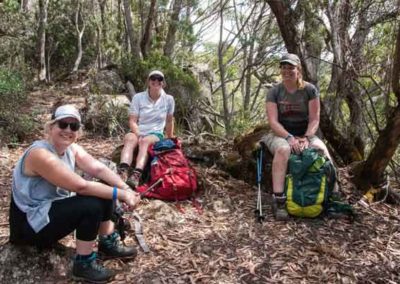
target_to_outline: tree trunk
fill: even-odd
[[[82,58],[83,53],[82,42],[82,38],[85,30],[86,24],[83,18],[82,13],[82,6],[80,2],[78,0],[75,15],[75,26],[77,34],[77,43],[78,53],[72,72],[77,72]],[[82,29],[80,29],[79,24],[79,19],[81,20],[82,24]]]
[[[144,30],[142,39],[140,44],[142,55],[146,58],[149,52],[151,40],[151,28],[154,21],[154,16],[155,16],[157,0],[151,0],[150,7]]]
[[[225,45],[225,41],[223,40],[224,20],[224,11],[226,4],[229,2],[225,0],[220,0],[220,23],[218,51],[218,66],[220,74],[221,88],[222,95],[223,101],[223,117],[225,128],[226,135],[230,135],[232,131],[231,126],[231,114],[229,106],[229,98],[225,80],[225,72],[226,74],[225,66],[223,61]]]
[[[168,31],[166,39],[166,42],[164,46],[164,55],[168,57],[171,57],[173,53],[176,42],[176,34],[179,22],[179,15],[182,8],[182,0],[175,0],[172,8],[172,12],[169,23]]]
[[[106,46],[107,40],[107,34],[106,17],[105,12],[106,14],[106,0],[98,0],[98,3],[100,10],[101,25],[97,24],[96,29],[97,41],[96,39],[97,55],[97,64],[99,69],[100,69],[105,65],[106,65],[105,53],[102,46]]]
[[[127,36],[129,40],[130,48],[131,55],[136,58],[141,59],[142,57],[139,47],[139,46],[135,30],[134,31],[131,13],[131,9],[130,0],[123,0],[125,18],[126,24]]]
[[[39,0],[39,18],[38,39],[38,51],[40,60],[39,75],[39,81],[41,82],[46,81],[47,78],[46,73],[46,36],[47,18],[48,0]]]
[[[400,142],[400,67],[398,63],[400,60],[400,22],[397,28],[397,34],[394,59],[392,66],[392,89],[397,98],[397,106],[393,114],[389,119],[385,129],[381,131],[374,148],[364,164],[361,164],[356,172],[355,181],[358,187],[364,190],[368,190],[373,185],[377,185],[381,184],[384,173],[385,170],[393,156]]]
[[[20,5],[20,10],[22,13],[26,13],[30,11],[31,7],[31,1],[29,0],[21,0]]]

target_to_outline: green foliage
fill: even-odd
[[[20,6],[20,1],[14,0],[5,0],[4,3],[4,9],[5,11],[10,13],[17,12],[19,10]]]
[[[183,88],[188,95],[194,99],[199,95],[199,84],[188,72],[176,65],[168,58],[158,53],[152,53],[144,60],[140,60],[130,57],[122,61],[122,72],[125,79],[130,80],[138,91],[146,89],[146,83],[149,72],[156,69],[162,71],[165,76],[167,84],[166,91],[177,96],[176,97],[181,93],[180,89]]]
[[[30,115],[21,114],[21,108],[26,100],[25,86],[24,85],[22,76],[18,73],[0,67],[0,102],[1,100],[0,109],[0,137],[2,137],[2,142],[8,142],[12,141],[15,142],[24,140],[26,136],[32,132],[35,127],[32,119]]]
[[[255,116],[254,111],[253,112],[247,111],[242,110],[244,109],[240,109],[236,114],[233,120],[232,121],[232,125],[231,125],[234,136],[242,134],[246,132],[250,129],[256,128],[255,127],[255,126],[260,124],[260,122],[264,122],[265,118],[260,119],[262,116],[261,112],[259,115]]]

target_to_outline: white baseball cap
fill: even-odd
[[[76,107],[70,104],[66,104],[68,105],[63,105],[58,107],[54,113],[52,117],[52,120],[58,121],[59,120],[70,117],[77,119],[80,123],[81,121],[81,117],[78,110],[77,111]]]
[[[148,76],[148,78],[149,78],[154,75],[158,75],[164,78],[164,74],[160,71],[158,70],[154,70],[150,72]]]

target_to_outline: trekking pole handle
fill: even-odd
[[[257,157],[257,183],[259,184],[261,183],[262,169],[262,161],[263,153],[262,146],[259,150],[259,157]]]

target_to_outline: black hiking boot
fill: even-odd
[[[139,185],[142,174],[141,170],[135,169],[132,174],[126,181],[127,184],[133,189],[134,189]]]
[[[100,236],[99,239],[98,250],[99,254],[102,259],[121,258],[128,258],[132,259],[136,257],[137,253],[136,248],[126,246],[121,242],[119,234],[115,232],[107,236]]]
[[[114,277],[115,273],[112,271],[97,263],[96,253],[92,253],[89,258],[82,259],[79,255],[75,257],[73,265],[72,273],[72,277],[74,280],[92,283],[106,283]]]
[[[282,195],[281,196],[273,194],[273,201],[272,205],[273,213],[274,216],[277,221],[284,221],[288,220],[289,217],[288,214],[286,207],[286,196]]]

